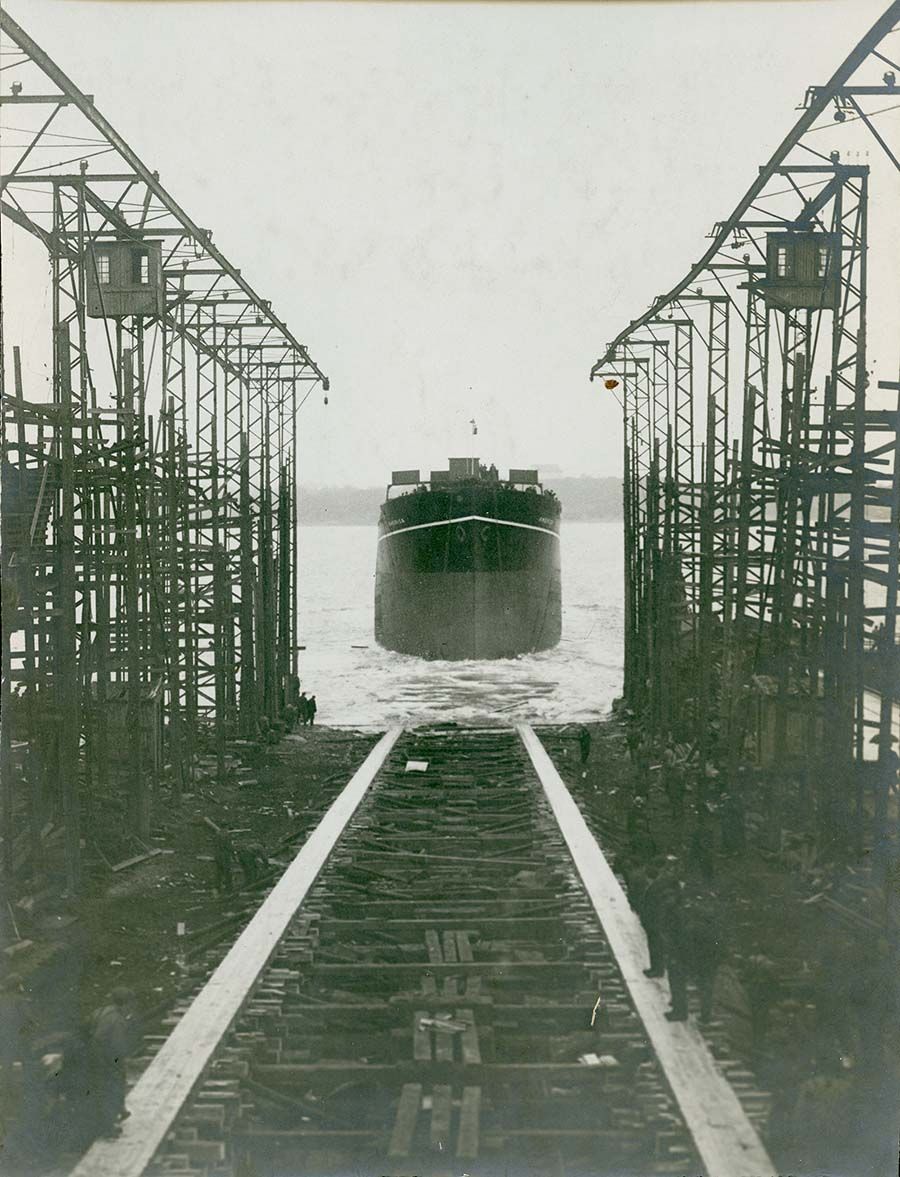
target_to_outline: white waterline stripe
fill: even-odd
[[[386,533],[379,537],[378,543],[392,536],[412,531],[440,526],[444,526],[471,521],[481,521],[487,523],[536,531],[549,535],[559,541],[559,533],[552,530],[532,525],[501,519],[476,515],[470,515],[446,520],[441,520],[397,529]]]
[[[646,941],[640,923],[576,804],[536,734],[528,724],[516,725],[603,929],[633,1001],[685,1121],[708,1177],[764,1177],[777,1172],[730,1084],[718,1070],[703,1036],[692,1022],[669,1023],[665,1017],[667,987],[662,981],[647,978],[642,971],[647,960]]]
[[[116,1140],[97,1140],[83,1157],[69,1177],[141,1177],[208,1065],[222,1037],[240,1011],[281,938],[403,729],[397,726],[384,734],[351,778],[146,1069],[126,1100],[130,1114]]]

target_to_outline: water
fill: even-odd
[[[563,613],[562,641],[556,649],[499,661],[430,661],[381,649],[374,641],[374,576],[377,535],[376,527],[303,527],[300,532],[300,641],[307,649],[299,655],[302,688],[317,695],[317,720],[327,724],[382,727],[394,723],[410,724],[452,720],[462,724],[585,721],[602,717],[621,690],[623,617],[621,522],[589,523],[563,523],[561,538]]]

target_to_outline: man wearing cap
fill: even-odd
[[[126,1059],[136,1045],[139,1033],[135,1015],[135,997],[130,989],[119,987],[112,990],[108,1003],[95,1012],[91,1037],[91,1058],[96,1098],[96,1116],[98,1135],[113,1137],[120,1133],[119,1121],[127,1116],[125,1105],[126,1079]]]

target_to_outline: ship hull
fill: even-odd
[[[375,639],[388,649],[433,659],[501,659],[550,648],[559,643],[561,628],[561,585],[558,525],[555,518],[542,518],[539,496],[521,494],[522,503],[513,500],[518,520],[504,519],[496,508],[496,500],[456,495],[445,504],[438,502],[441,496],[429,495],[421,507],[434,518],[419,523],[415,503],[405,517],[381,518],[376,570]]]

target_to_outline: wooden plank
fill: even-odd
[[[244,1004],[335,845],[403,731],[398,727],[389,730],[376,744],[331,806],[211,977],[147,1067],[127,1099],[129,1114],[117,1139],[94,1142],[69,1177],[141,1177],[184,1104],[200,1080],[222,1038]]]
[[[444,931],[443,936],[443,944],[444,960],[447,962],[457,962],[456,937],[455,931]]]
[[[370,974],[379,974],[384,977],[406,974],[413,975],[422,970],[432,970],[435,976],[456,973],[483,975],[505,974],[538,975],[543,974],[548,980],[555,975],[562,984],[572,984],[574,977],[583,973],[585,966],[583,961],[568,959],[534,961],[506,958],[474,962],[426,962],[404,961],[399,962],[353,961],[330,963],[315,961],[309,966],[310,972],[332,980],[343,974],[345,981],[356,975],[362,978]]]
[[[430,963],[441,963],[443,960],[438,933],[435,929],[431,929],[425,932],[425,940],[428,957]]]
[[[111,871],[115,873],[142,862],[163,854],[168,852],[161,848],[153,848],[146,852],[135,856],[120,862],[110,867]]]
[[[459,979],[456,977],[446,977],[442,983],[442,998],[447,999],[456,999],[459,995]]]
[[[459,1159],[474,1159],[478,1157],[481,1087],[464,1087],[463,1094],[456,1154]]]
[[[466,981],[466,998],[470,998],[480,997],[482,992],[482,978],[479,976],[469,976]]]
[[[431,1034],[429,1028],[420,1026],[421,1019],[429,1017],[428,1011],[417,1010],[413,1016],[413,1056],[416,1061],[431,1062]]]
[[[454,1035],[451,1031],[443,1030],[435,1030],[435,1061],[440,1062],[452,1062],[454,1057],[453,1042]]]
[[[426,974],[422,979],[422,995],[426,997],[437,997],[437,987],[436,978],[430,974]]]
[[[452,1110],[452,1088],[448,1085],[437,1085],[433,1087],[432,1098],[432,1114],[430,1132],[430,1144],[433,1151],[448,1152],[449,1148]]]
[[[478,1032],[474,1014],[471,1009],[461,1009],[456,1011],[456,1017],[462,1022],[467,1022],[467,1027],[461,1034],[461,1045],[463,1062],[468,1065],[476,1065],[481,1063],[481,1058]]]
[[[458,959],[462,962],[471,962],[474,960],[468,931],[456,931],[456,937],[458,953]]]
[[[415,1131],[422,1098],[422,1085],[417,1082],[403,1085],[387,1155],[392,1158],[402,1158],[408,1156]]]
[[[367,1063],[358,1061],[322,1060],[311,1063],[254,1063],[254,1077],[278,1084],[293,1084],[297,1082],[307,1082],[317,1077],[329,1080],[359,1079],[372,1078],[378,1080],[409,1076],[411,1080],[421,1073],[421,1066],[411,1059],[402,1062],[380,1063]],[[526,1081],[588,1081],[594,1087],[618,1073],[612,1069],[588,1067],[579,1062],[487,1063],[483,1061],[480,1065],[469,1069],[477,1071],[477,1078],[492,1079],[509,1082],[519,1079]],[[453,1070],[459,1069],[461,1077],[472,1078],[462,1062],[452,1062]]]
[[[648,959],[645,934],[620,885],[547,752],[530,726],[522,723],[517,728],[619,966],[623,978],[689,1130],[705,1171],[711,1174],[768,1174],[778,1172],[729,1083],[717,1069],[711,1053],[697,1026],[691,1022],[669,1023],[664,1016],[668,1001],[667,987],[661,980],[646,978],[643,971]]]

